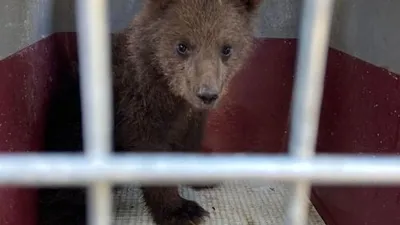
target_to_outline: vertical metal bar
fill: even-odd
[[[108,156],[111,150],[112,124],[112,94],[110,57],[111,49],[108,20],[108,0],[76,0],[77,10],[77,18],[80,70],[80,77],[81,81],[80,85],[83,111],[83,127],[84,145],[85,153],[93,163],[100,163],[103,158]],[[88,223],[91,225],[110,225],[112,212],[112,197],[110,184],[106,183],[93,182],[89,188],[88,204]]]
[[[291,127],[289,147],[289,152],[293,157],[306,158],[314,156],[320,114],[320,110],[323,92],[324,76],[325,72],[332,14],[333,10],[333,0],[303,0],[302,17],[300,32],[299,46],[297,60],[297,64],[293,96],[291,118]],[[310,193],[310,183],[304,180],[300,180],[294,184],[288,207],[286,225],[306,225],[308,221],[308,201]]]
[[[79,53],[81,86],[83,114],[84,148],[89,157],[97,157],[103,155],[107,155],[111,150],[111,144],[110,140],[112,132],[112,110],[112,100],[110,56],[111,47],[108,23],[108,0],[79,0],[77,3]]]

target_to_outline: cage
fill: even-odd
[[[263,169],[266,177],[294,181],[296,177],[304,183],[297,183],[297,191],[307,191],[308,181],[316,181],[311,190],[311,207],[308,224],[347,225],[397,225],[400,221],[398,213],[400,189],[395,184],[400,180],[398,176],[399,129],[400,107],[398,85],[400,50],[397,44],[400,36],[396,29],[396,22],[399,18],[400,2],[388,0],[375,1],[371,0],[334,1],[333,16],[329,18],[329,1],[314,0],[269,0],[263,2],[260,12],[260,25],[256,36],[259,46],[243,71],[235,78],[222,108],[214,112],[210,116],[203,146],[205,152],[266,153],[270,160],[246,161],[236,158],[242,167],[236,167],[237,171],[244,170],[243,177],[252,173],[249,163],[273,163]],[[32,154],[24,158],[24,154],[38,152],[43,153],[46,144],[63,143],[65,148],[75,145],[61,136],[56,136],[49,140],[47,131],[48,121],[57,117],[80,116],[63,100],[63,108],[55,107],[60,99],[74,92],[74,71],[79,69],[76,64],[78,56],[77,21],[77,6],[74,1],[4,0],[0,15],[1,32],[0,53],[0,148],[3,153],[0,158],[0,182],[3,186],[0,190],[0,224],[17,225],[38,225],[38,205],[39,197],[36,183],[51,184],[53,177],[55,183],[62,184],[83,182],[98,167],[82,166],[87,161],[77,158],[71,159],[70,164],[84,169],[79,181],[67,176],[76,170],[65,167],[68,161],[59,161],[60,167],[54,167],[60,175],[48,173],[58,158],[45,158]],[[290,110],[295,77],[307,74],[307,67],[296,67],[296,63],[307,65],[321,64],[319,69],[325,69],[324,87],[316,148],[317,153],[340,153],[342,157],[336,158],[332,155],[314,161],[308,158],[313,152],[293,154],[301,158],[273,158],[277,154],[286,153],[290,147]],[[222,214],[214,221],[225,222],[224,218],[243,217],[235,220],[238,224],[281,224],[286,210],[283,199],[293,192],[285,191],[286,184],[276,183],[266,183],[258,184],[236,182],[225,185],[221,191],[209,191],[208,196],[224,195],[235,215]],[[312,44],[308,38],[317,40],[305,32],[298,42],[299,30],[307,30],[307,23],[317,21],[326,25],[331,24],[326,69],[324,65],[324,57],[308,61],[298,62],[296,58],[311,56]],[[125,27],[135,13],[140,9],[141,1],[122,0],[108,2],[108,8],[111,31],[115,32]],[[105,221],[92,220],[93,224],[107,224],[108,199],[92,198],[92,202],[98,203],[92,214],[102,212],[106,214]],[[136,224],[128,218],[140,219],[146,216],[128,214],[134,209],[128,208],[120,210],[120,216],[113,222],[119,224]],[[305,205],[293,203],[291,212],[298,213],[291,224],[306,225]],[[99,187],[92,186],[94,194],[107,194],[107,184],[101,183]],[[103,1],[80,1],[82,6],[93,4],[104,10]],[[298,200],[305,196],[300,194],[292,196]],[[389,158],[379,158],[384,154],[390,154]],[[98,26],[97,35],[103,31]],[[56,124],[62,131],[63,124]],[[128,199],[137,198],[133,193]],[[392,186],[381,186],[382,182]],[[8,153],[25,153],[13,155]]]

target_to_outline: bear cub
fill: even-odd
[[[256,12],[262,0],[145,0],[142,10],[135,17],[129,27],[113,36],[113,65],[116,131],[115,135],[117,148],[129,151],[163,152],[168,151],[184,152],[200,150],[200,144],[208,111],[216,107],[227,90],[230,80],[241,68],[253,49],[253,30],[255,26]],[[200,224],[209,213],[195,202],[183,198],[179,195],[177,186],[160,186],[150,187],[144,186],[142,189],[145,202],[156,224],[161,225],[187,225]]]

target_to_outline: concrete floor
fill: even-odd
[[[182,196],[196,201],[211,213],[210,219],[204,225],[278,225],[283,224],[285,211],[284,208],[286,198],[289,193],[287,188],[284,183],[271,182],[233,181],[225,183],[216,189],[210,190],[195,191],[189,188],[181,188]],[[118,191],[115,197],[115,205],[116,213],[113,225],[127,225],[146,224],[151,225],[155,224],[151,220],[144,206],[141,196],[141,192],[135,187],[128,186]],[[308,225],[326,225],[313,207],[310,202],[309,219]]]

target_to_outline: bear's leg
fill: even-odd
[[[196,225],[200,224],[204,221],[205,217],[209,217],[209,213],[204,209],[197,203],[193,201],[188,200],[181,197],[178,192],[178,187],[142,187],[143,194],[145,202],[153,218],[154,222],[158,225]]]

